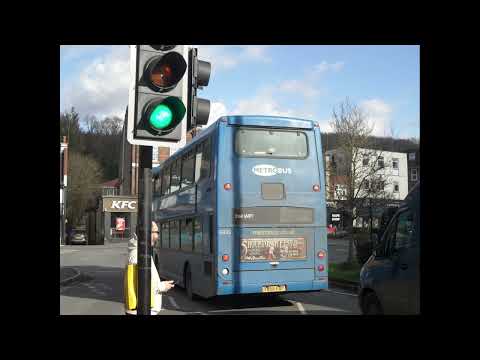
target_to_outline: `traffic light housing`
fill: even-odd
[[[198,126],[207,125],[210,112],[210,101],[208,100],[197,97],[197,89],[200,89],[208,85],[211,72],[211,65],[209,62],[198,60],[198,49],[194,48],[189,50],[188,83],[188,95],[187,118],[187,132]]]
[[[186,143],[186,115],[188,103],[188,47],[184,45],[130,45],[130,69],[131,79],[129,93],[129,101],[127,123],[127,139],[131,144],[149,146],[167,146],[171,144]]]

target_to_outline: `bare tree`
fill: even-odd
[[[386,190],[389,184],[388,171],[389,164],[385,160],[383,152],[374,148],[371,135],[374,127],[368,123],[367,116],[361,108],[351,103],[348,98],[339,105],[339,109],[334,109],[331,125],[337,136],[338,142],[335,150],[331,152],[326,165],[326,170],[328,174],[327,191],[335,200],[342,200],[340,207],[346,216],[345,222],[349,238],[348,263],[353,263],[353,247],[354,237],[353,224],[359,216],[358,210],[372,205],[373,198],[377,205],[380,200],[385,201],[391,196]]]
[[[95,198],[99,195],[98,185],[102,182],[103,176],[101,168],[96,160],[89,156],[80,154],[76,152],[71,152],[69,155],[69,185],[67,189],[67,216],[70,223],[76,225],[81,221],[90,199]]]

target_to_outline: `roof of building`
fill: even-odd
[[[120,179],[118,178],[111,180],[101,184],[101,187],[119,187],[120,185]]]

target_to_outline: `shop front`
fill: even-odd
[[[138,204],[137,197],[127,196],[103,196],[102,199],[103,221],[104,233],[104,242],[112,243],[125,242],[131,238],[132,234],[135,230],[137,219]]]
[[[138,200],[136,196],[113,196],[105,195],[98,198],[96,206],[88,209],[88,243],[91,245],[101,245],[111,243],[118,243],[127,242],[131,237],[135,229],[137,222]]]

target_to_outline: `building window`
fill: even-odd
[[[380,169],[384,168],[384,160],[383,156],[379,156],[378,159],[378,165]]]
[[[383,191],[385,187],[385,181],[379,180],[375,181],[372,181],[372,188],[375,189],[379,191]]]
[[[411,181],[417,181],[418,179],[418,173],[416,168],[412,168],[414,169],[411,169]]]
[[[365,154],[363,156],[363,166],[367,166],[369,162],[369,156]]]
[[[154,146],[152,148],[152,161],[158,161],[158,147]]]
[[[399,184],[396,182],[394,182],[394,192],[397,193],[399,192]]]
[[[369,185],[369,180],[365,180],[364,183],[364,188],[365,190],[369,190],[370,184]]]
[[[408,160],[411,161],[415,161],[416,157],[416,154],[414,153],[409,153],[408,156]]]
[[[399,166],[399,159],[392,159],[392,165],[393,169],[394,169],[398,170]]]

